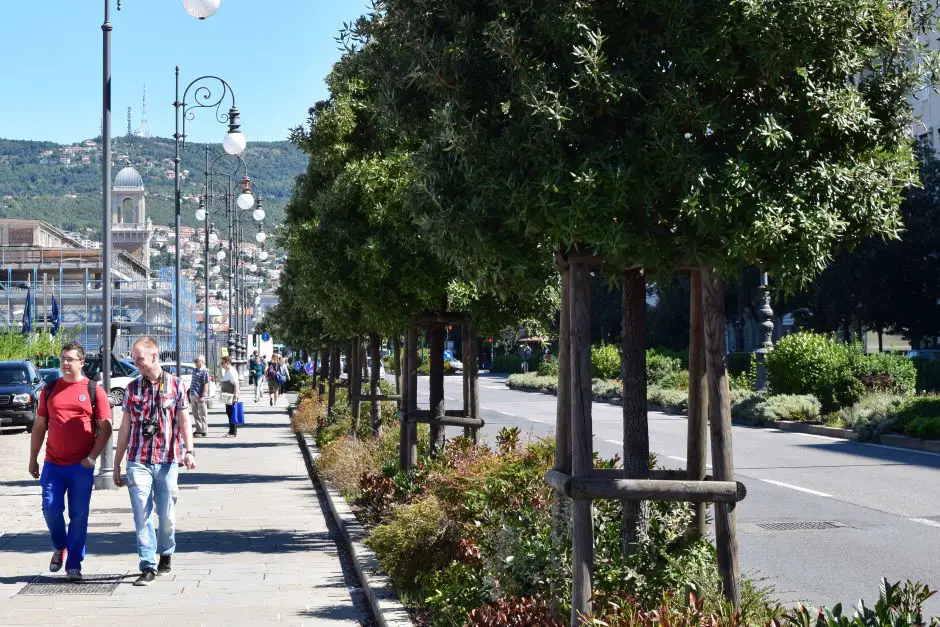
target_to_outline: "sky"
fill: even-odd
[[[222,0],[218,13],[203,21],[194,19],[183,9],[182,0],[123,0],[121,11],[116,11],[116,0],[111,0],[112,46],[112,136],[123,136],[127,130],[127,106],[132,108],[132,128],[140,126],[143,91],[146,84],[148,124],[151,136],[171,137],[174,132],[175,65],[180,65],[180,89],[203,74],[221,77],[232,86],[241,115],[242,130],[249,142],[285,140],[291,128],[305,123],[309,107],[328,95],[323,79],[342,54],[335,38],[342,26],[368,10],[368,0]],[[56,0],[24,2],[3,1],[0,10],[0,56],[5,84],[0,93],[0,138],[40,140],[68,143],[100,135],[102,96],[102,29],[105,0]],[[227,131],[209,109],[196,109],[194,119],[186,123],[187,139],[199,142],[219,142]]]

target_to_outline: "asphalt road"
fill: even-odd
[[[733,439],[736,478],[748,486],[748,498],[737,506],[741,572],[774,587],[779,600],[789,605],[797,602],[831,605],[838,602],[850,607],[860,598],[876,601],[880,578],[919,580],[940,588],[940,455],[776,430],[734,426]],[[492,443],[500,427],[516,425],[532,438],[548,435],[554,431],[556,397],[548,395],[508,390],[503,377],[483,376],[480,382],[481,411],[486,423],[482,437]],[[653,412],[649,413],[651,449],[664,467],[682,468],[686,451],[686,418]],[[619,406],[593,403],[594,449],[606,457],[622,451],[622,411]],[[445,377],[445,403],[451,408],[461,407],[461,377]],[[760,525],[779,522],[832,523],[830,528],[777,531]],[[419,378],[419,404],[427,408],[427,377]],[[940,615],[940,598],[934,597],[925,608],[930,615]],[[457,435],[461,430],[448,427],[448,435]]]

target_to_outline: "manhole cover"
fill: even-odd
[[[121,522],[111,521],[92,521],[87,524],[89,528],[95,527],[99,528],[106,527],[116,527],[120,526]]]
[[[772,531],[816,530],[834,529],[844,527],[841,523],[830,521],[802,521],[798,522],[792,521],[786,521],[784,522],[776,522],[758,523],[757,526]]]
[[[110,595],[119,584],[123,575],[117,574],[115,575],[87,575],[80,581],[69,581],[63,576],[59,577],[39,576],[20,590],[18,594],[23,595],[41,596],[50,595]]]

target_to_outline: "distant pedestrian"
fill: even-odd
[[[234,421],[234,404],[239,402],[240,385],[239,378],[237,371],[232,364],[230,357],[224,356],[221,360],[222,376],[221,391],[226,413],[229,423],[229,431],[225,437],[237,437],[237,425]]]
[[[265,377],[268,386],[269,402],[271,406],[276,405],[280,391],[280,386],[278,382],[279,372],[279,355],[275,352],[267,365],[265,371]]]
[[[42,390],[31,438],[28,474],[40,480],[42,491],[42,508],[53,546],[49,569],[53,572],[60,571],[64,562],[68,580],[81,580],[81,566],[84,558],[90,503],[93,487],[95,461],[108,444],[112,429],[109,400],[105,389],[83,375],[84,348],[76,342],[68,342],[60,350],[60,367],[63,376]],[[41,475],[37,458],[45,438],[47,447]],[[69,523],[67,528],[64,517],[66,497],[69,509]]]
[[[194,361],[196,368],[191,377],[189,397],[194,424],[194,436],[203,437],[207,436],[208,425],[207,420],[207,401],[209,385],[209,374],[205,364],[205,356],[199,354]]]
[[[528,373],[529,369],[529,366],[528,362],[531,357],[532,351],[528,344],[523,344],[520,351],[521,367],[523,373]]]
[[[250,365],[254,378],[254,399],[256,403],[259,402],[264,382],[265,363],[266,359],[264,356],[258,356],[256,353]]]
[[[289,362],[286,357],[280,357],[278,371],[280,376],[277,380],[279,388],[279,393],[283,395],[287,383],[290,379],[290,373]]]
[[[171,572],[171,560],[176,548],[175,533],[175,508],[177,500],[178,467],[183,464],[189,471],[196,468],[193,440],[185,384],[176,376],[161,369],[157,342],[153,338],[143,337],[133,344],[131,355],[140,373],[128,386],[124,397],[123,416],[118,439],[113,474],[115,484],[121,487],[121,463],[127,453],[127,485],[135,524],[140,573],[134,586],[149,586],[157,574]],[[160,525],[157,531],[154,527],[153,510]]]

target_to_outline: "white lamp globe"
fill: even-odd
[[[259,208],[255,209],[252,215],[255,220],[259,222],[263,221],[265,217],[265,211],[259,207]]]
[[[206,216],[206,212],[205,209],[199,208],[201,209],[197,209],[195,213],[195,217],[197,221],[201,221],[205,220]]]
[[[266,261],[268,258],[268,252],[265,250],[261,250],[258,256],[261,261]]]
[[[215,232],[211,232],[209,236],[209,240],[210,246],[214,246],[218,241],[218,236]]]
[[[217,251],[216,256],[217,260],[221,262],[222,261],[226,258],[226,254],[225,250],[221,250]]]
[[[220,266],[218,265],[214,265],[211,269],[211,274],[219,274],[221,270]]]
[[[242,154],[246,147],[246,139],[243,133],[238,131],[226,134],[223,140],[223,149],[228,154],[236,156]]]
[[[221,0],[183,0],[184,9],[193,17],[202,20],[212,16],[219,8]]]
[[[237,197],[236,202],[239,209],[243,210],[247,210],[254,206],[255,200],[252,194],[247,192],[243,192]]]
[[[256,234],[255,239],[260,243],[264,242],[266,239],[267,235],[262,231],[261,231]]]
[[[250,272],[256,272],[258,268],[256,264],[254,263],[253,263],[249,265],[249,268]]]
[[[261,300],[260,296],[259,296],[254,299],[255,304],[260,304]]]

